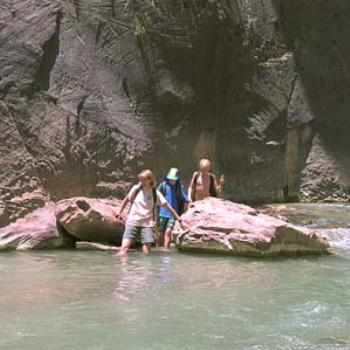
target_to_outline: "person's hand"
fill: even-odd
[[[220,186],[224,186],[225,182],[225,175],[223,174],[222,173],[219,179],[219,184]]]
[[[182,230],[187,230],[187,226],[185,225],[181,219],[179,221],[180,226]]]
[[[124,219],[120,213],[119,212],[116,216],[116,220],[122,223],[124,223]]]

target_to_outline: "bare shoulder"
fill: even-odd
[[[192,179],[196,179],[196,178],[200,177],[200,172],[196,171],[195,171],[192,176]]]
[[[191,183],[192,185],[194,181],[198,173],[199,172],[194,172],[191,177]]]

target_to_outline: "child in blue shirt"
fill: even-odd
[[[180,215],[184,212],[186,205],[189,201],[186,193],[183,186],[180,181],[180,174],[179,170],[175,168],[171,168],[167,174],[164,181],[159,185],[158,190],[162,194],[173,209]],[[161,207],[159,214],[159,229],[162,238],[164,235],[164,247],[169,250],[172,239],[172,233],[175,223],[175,219],[171,212],[165,207]]]

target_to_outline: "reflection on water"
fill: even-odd
[[[223,349],[350,349],[350,262],[349,227],[343,224],[348,221],[338,211],[344,212],[344,207],[320,209],[322,220],[311,209],[300,206],[290,208],[292,220],[299,221],[298,210],[303,220],[309,220],[309,225],[319,224],[323,220],[322,233],[329,237],[338,255],[326,257],[266,260],[205,256],[196,256],[173,253],[156,253],[149,256],[133,254],[121,259],[113,255],[97,252],[53,252],[4,254],[0,256],[0,350],[26,349],[30,350],[48,348],[53,350],[70,349],[83,350],[110,349],[198,349],[202,350],[218,348]]]

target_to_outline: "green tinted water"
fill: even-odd
[[[270,260],[260,260],[236,258],[157,253],[146,257],[136,253],[130,255],[128,259],[120,259],[112,255],[98,252],[70,252],[12,253],[0,255],[0,349],[52,350],[71,349],[81,350],[138,349],[196,349],[200,350],[211,349],[350,349],[350,228],[350,207],[332,207],[333,213],[325,215],[325,206],[308,207],[301,206],[291,211],[292,220],[308,220],[308,225],[318,226],[325,235],[329,235],[338,255],[326,257]]]

